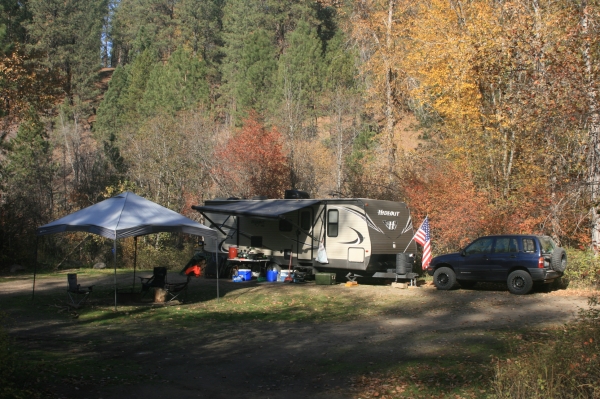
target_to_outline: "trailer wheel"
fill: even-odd
[[[455,285],[456,281],[456,277],[455,273],[451,268],[447,267],[441,267],[434,272],[433,281],[437,289],[442,290],[449,290]]]

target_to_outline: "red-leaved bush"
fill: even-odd
[[[287,157],[283,150],[281,134],[273,127],[268,131],[258,119],[257,114],[253,113],[243,122],[243,128],[239,133],[226,142],[224,146],[216,148],[214,153],[215,163],[212,173],[219,186],[218,191],[223,195],[244,198],[250,198],[256,196],[264,196],[270,198],[283,198],[284,190],[290,186],[290,173]]]

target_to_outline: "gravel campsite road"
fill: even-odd
[[[304,289],[327,290],[333,295],[347,294],[350,289],[358,301],[376,297],[399,304],[392,311],[357,320],[349,313],[345,322],[287,323],[270,322],[214,323],[196,328],[170,329],[167,319],[150,330],[139,331],[132,325],[126,330],[106,322],[102,328],[88,328],[81,321],[67,319],[49,324],[45,321],[7,312],[12,321],[8,327],[9,333],[32,348],[52,346],[91,357],[96,361],[122,359],[124,363],[133,361],[138,367],[138,380],[119,382],[119,370],[109,369],[101,381],[90,382],[82,378],[60,388],[60,397],[108,399],[126,398],[278,398],[357,398],[352,386],[352,377],[359,373],[377,372],[402,362],[427,361],[452,354],[464,346],[478,344],[485,356],[486,349],[499,344],[497,331],[532,330],[561,325],[575,318],[580,309],[586,309],[589,293],[564,290],[517,296],[500,287],[465,290],[439,291],[428,285],[410,289],[363,285],[351,288],[341,285],[317,286],[313,283],[305,285]],[[20,283],[0,283],[0,298],[31,290],[31,280]],[[42,291],[64,286],[64,279],[44,279],[36,283],[36,290]],[[204,286],[214,287],[215,280],[192,279],[193,289],[200,289]],[[284,290],[289,284],[275,284],[265,289]],[[223,280],[220,284],[234,284]]]

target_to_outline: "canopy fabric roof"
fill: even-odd
[[[134,236],[138,236],[161,232],[180,232],[195,235],[217,237],[216,231],[171,210],[130,192],[125,192],[78,211],[42,226],[37,229],[38,236],[69,231],[79,231],[93,233],[114,240]]]
[[[278,218],[283,214],[316,204],[321,202],[321,200],[311,199],[276,199],[272,200],[231,200],[203,206],[192,206],[192,208],[202,213],[216,213],[232,215],[238,215],[263,218]]]

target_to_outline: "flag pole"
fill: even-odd
[[[404,254],[410,245],[414,240],[415,235],[413,235],[413,236],[407,245],[404,251],[403,252]]]
[[[404,254],[408,248],[409,247],[411,242],[415,240],[414,239],[416,235],[416,233],[415,233],[407,245],[404,251],[403,250]],[[427,214],[426,217],[421,224],[418,230],[416,231],[418,232],[423,225],[424,221],[427,220],[428,216]]]

